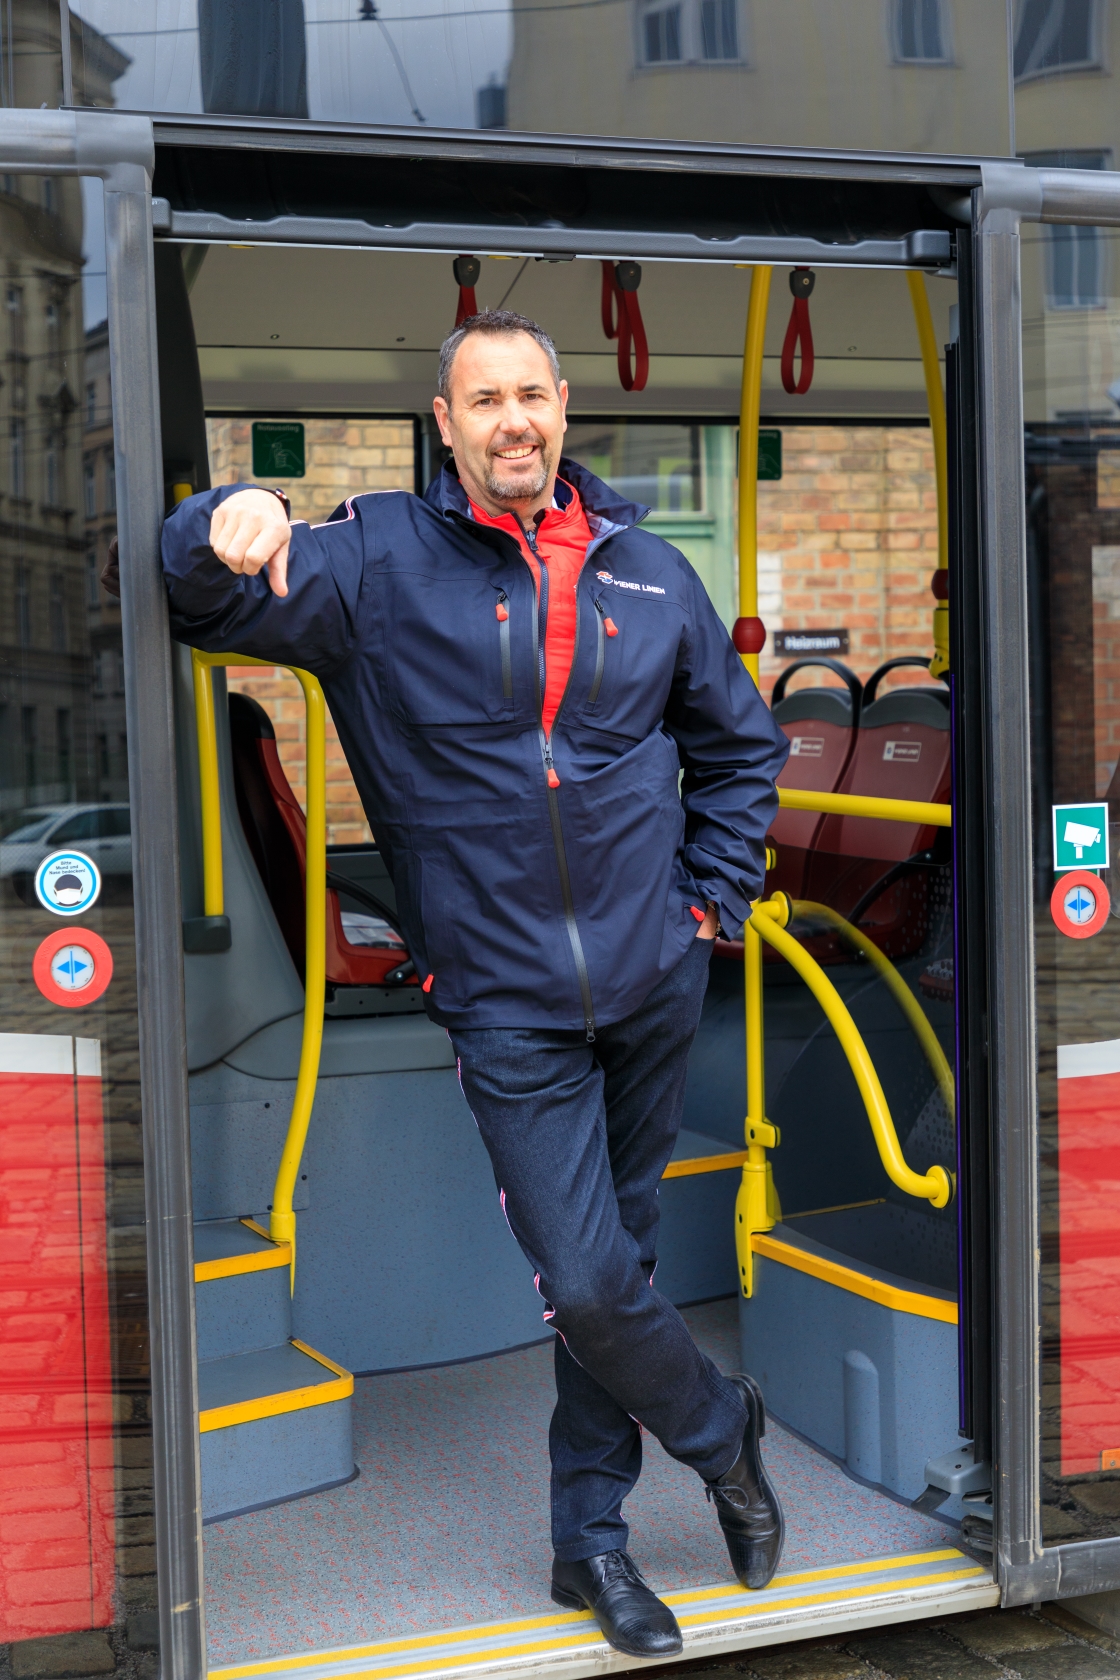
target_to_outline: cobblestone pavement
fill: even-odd
[[[903,1624],[835,1638],[779,1645],[712,1660],[674,1665],[656,1670],[657,1676],[702,1676],[704,1680],[1120,1680],[1120,1642],[1099,1633],[1060,1606],[1046,1605],[1039,1611],[992,1611]]]

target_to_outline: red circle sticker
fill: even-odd
[[[1087,870],[1073,870],[1060,875],[1053,890],[1050,903],[1052,919],[1060,932],[1072,938],[1083,939],[1091,937],[1100,931],[1107,921],[1110,909],[1110,892],[1097,875]]]
[[[59,1006],[69,1008],[83,1007],[99,999],[109,986],[113,973],[113,960],[109,946],[98,934],[84,927],[61,929],[45,938],[39,946],[33,960],[33,978],[42,995]]]

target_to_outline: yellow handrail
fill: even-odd
[[[753,267],[745,333],[740,406],[738,526],[739,572],[739,616],[747,618],[758,617],[757,532],[757,485],[760,406],[766,321],[772,269],[768,266]],[[741,654],[742,661],[758,686],[760,674],[758,654]]]
[[[793,900],[792,907],[796,917],[808,916],[826,921],[850,944],[862,953],[883,979],[905,1015],[927,1058],[950,1116],[955,1115],[955,1080],[944,1052],[922,1007],[914,993],[895,966],[875,942],[831,907],[811,901]]]
[[[903,1157],[885,1095],[869,1053],[847,1007],[821,967],[786,929],[792,905],[786,894],[776,893],[770,900],[755,904],[750,923],[764,940],[780,952],[811,989],[841,1043],[864,1102],[882,1165],[893,1183],[905,1193],[930,1202],[936,1209],[947,1206],[953,1194],[953,1181],[943,1167],[936,1163],[923,1174],[912,1171]]]
[[[913,801],[778,787],[779,805],[783,808],[918,823],[947,828],[952,827],[952,807],[948,804]]]
[[[304,1011],[303,1037],[293,1106],[273,1192],[269,1233],[275,1242],[290,1242],[292,1255],[290,1281],[293,1291],[296,1259],[296,1217],[292,1204],[315,1097],[322,1046],[326,975],[326,708],[322,688],[314,675],[295,667],[288,667],[302,686],[307,718]],[[273,663],[237,653],[208,653],[192,650],[200,777],[203,847],[204,902],[207,916],[224,914],[220,798],[216,727],[211,669],[216,666],[262,666],[274,669]]]
[[[940,359],[924,275],[921,271],[908,271],[907,276],[922,359],[934,456],[938,519],[938,569],[944,570],[948,565],[948,466],[946,409],[941,377]],[[931,675],[939,678],[949,667],[948,630],[948,602],[938,600],[934,609],[933,638],[935,651],[929,667]]]

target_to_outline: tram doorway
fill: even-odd
[[[757,270],[686,262],[645,264],[640,291],[652,371],[643,392],[625,392],[600,324],[601,261],[481,260],[477,303],[515,305],[553,332],[571,388],[569,457],[652,509],[647,523],[687,553],[730,628],[743,617],[743,557],[750,549],[768,638],[756,676],[793,744],[763,906],[743,939],[719,941],[692,1066],[683,1133],[663,1186],[658,1282],[721,1368],[757,1371],[773,1416],[766,1441],[791,1528],[780,1578],[761,1596],[728,1585],[721,1538],[689,1475],[649,1440],[642,1482],[627,1508],[635,1558],[681,1616],[727,1646],[771,1639],[821,1603],[863,1619],[902,1593],[912,1615],[992,1602],[989,1431],[972,1427],[974,1322],[959,1300],[960,1186],[954,1072],[959,1015],[950,817],[952,717],[942,621],[952,512],[908,276],[902,268],[822,269],[812,298],[816,388],[787,397],[779,380],[787,311],[776,284],[754,398],[743,408],[743,333]],[[457,1085],[448,1038],[426,1019],[387,872],[313,680],[237,656],[175,649],[208,1634],[212,1664],[283,1673],[294,1652],[334,1648],[437,1667],[449,1638],[467,1667],[489,1667],[511,1646],[602,1663],[595,1628],[547,1603],[547,1451],[551,1348],[532,1281],[501,1217],[487,1161]],[[156,253],[162,358],[181,372],[163,395],[169,499],[239,481],[284,489],[296,515],[322,521],[351,494],[421,492],[440,464],[428,412],[438,344],[455,319],[452,258],[439,253],[167,244]],[[948,260],[916,278],[934,331],[936,384],[953,377],[958,271]],[[768,460],[750,508],[738,472],[742,440],[761,425]],[[290,1202],[277,1219],[278,1164],[295,1150]],[[415,1487],[441,1487],[439,1522]]]

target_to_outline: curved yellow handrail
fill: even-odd
[[[831,907],[811,901],[793,900],[794,916],[810,916],[827,922],[850,944],[862,953],[883,979],[905,1015],[927,1058],[950,1116],[955,1115],[955,1081],[945,1054],[917,997],[895,966],[875,942]]]
[[[753,267],[745,333],[740,406],[738,526],[739,576],[739,616],[758,617],[757,526],[757,490],[759,425],[765,332],[772,269],[768,266]],[[757,685],[759,681],[759,655],[744,654],[740,657]]]
[[[305,906],[305,1001],[302,1046],[293,1105],[274,1188],[269,1232],[274,1241],[292,1244],[291,1285],[294,1291],[296,1252],[296,1217],[292,1204],[315,1097],[322,1046],[326,975],[326,707],[321,684],[308,671],[288,666],[302,687],[307,719]],[[215,666],[263,666],[274,669],[274,663],[235,653],[208,653],[192,650],[199,749],[203,845],[204,899],[207,916],[224,914],[220,798],[213,691],[210,669]]]
[[[870,1055],[847,1007],[821,967],[785,929],[790,913],[790,900],[780,892],[767,901],[754,904],[750,925],[789,962],[817,998],[845,1053],[864,1102],[882,1165],[893,1183],[905,1193],[930,1202],[936,1209],[947,1206],[953,1194],[953,1180],[943,1167],[936,1163],[923,1174],[914,1173],[903,1157],[887,1101]]]
[[[952,827],[952,806],[947,804],[903,800],[778,787],[779,806],[790,809],[918,823],[947,828]]]
[[[907,276],[922,359],[934,456],[938,520],[938,569],[948,567],[948,466],[946,408],[941,376],[940,358],[924,274],[919,271],[908,271]],[[938,600],[934,610],[934,656],[930,663],[931,675],[938,677],[949,668],[948,630],[948,605]]]

